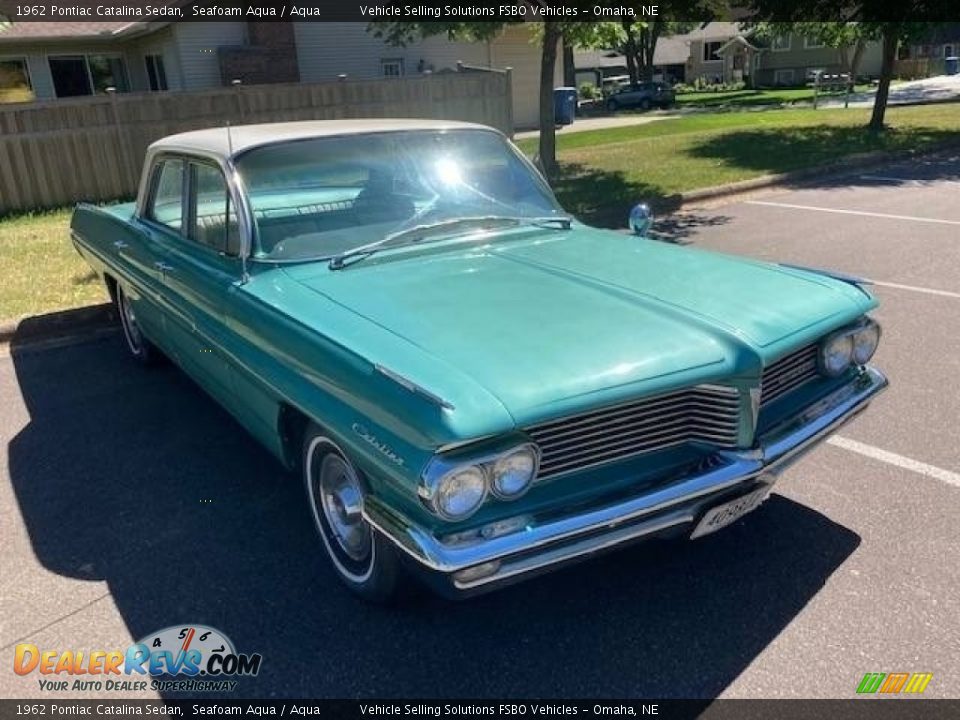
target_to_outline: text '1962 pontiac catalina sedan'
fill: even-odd
[[[196,131],[165,138],[149,147],[137,203],[77,208],[72,223],[73,242],[111,289],[131,355],[145,364],[162,354],[173,359],[290,469],[299,469],[323,549],[342,581],[367,599],[390,598],[404,567],[415,571],[443,593],[458,596],[486,590],[640,538],[658,535],[700,536],[728,525],[762,503],[782,469],[866,406],[888,381],[868,363],[880,339],[879,326],[866,315],[877,303],[857,281],[810,270],[761,263],[585,226],[566,214],[539,173],[501,133],[481,126],[443,121],[355,120],[247,126]]]

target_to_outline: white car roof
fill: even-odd
[[[457,129],[491,130],[488,126],[471,123],[444,120],[363,118],[322,121],[308,121],[231,126],[228,131],[226,126],[180,133],[163,138],[151,144],[149,149],[153,152],[165,150],[194,151],[226,157],[234,156],[252,148],[269,144],[321,137],[367,133],[430,130],[435,131]]]

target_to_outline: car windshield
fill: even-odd
[[[292,261],[332,257],[371,244],[418,226],[457,227],[456,219],[503,218],[539,220],[565,214],[542,179],[500,134],[483,130],[431,130],[342,135],[281,143],[251,150],[238,158],[237,167],[248,197],[256,228],[255,260]]]

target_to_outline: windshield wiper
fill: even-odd
[[[569,229],[571,225],[571,218],[563,216],[525,217],[517,217],[490,215],[453,218],[435,222],[417,225],[394,232],[375,242],[348,250],[329,259],[330,270],[338,270],[348,266],[350,260],[360,261],[385,248],[407,242],[418,242],[433,232],[440,230],[449,230],[464,226],[479,225],[481,229],[494,226],[517,226],[526,224],[541,227],[559,227],[563,229]]]

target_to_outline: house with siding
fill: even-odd
[[[323,82],[345,77],[350,79],[397,78],[456,69],[457,64],[497,69],[511,68],[514,120],[518,128],[537,126],[538,113],[540,50],[529,25],[509,26],[494,39],[483,42],[456,42],[439,35],[404,47],[393,47],[368,32],[366,22],[224,22],[136,22],[14,23],[0,26],[0,101],[48,100],[98,94],[113,86],[117,92],[173,92],[217,88],[238,80],[246,84],[285,82]],[[554,72],[557,85],[562,81],[562,67],[559,57]]]
[[[847,49],[827,47],[798,33],[793,33],[770,39],[759,40],[748,30],[742,30],[740,23],[724,22],[711,22],[686,35],[685,39],[690,49],[687,64],[687,83],[700,78],[709,83],[742,82],[755,86],[788,86],[805,84],[817,70],[830,74],[844,72],[847,67]],[[875,77],[879,75],[882,59],[882,50],[880,42],[867,42],[858,69],[858,75]]]

